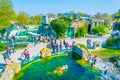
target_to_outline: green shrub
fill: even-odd
[[[111,37],[105,42],[107,43],[107,47],[114,45],[115,45],[116,39]]]
[[[87,27],[85,26],[81,27],[78,27],[76,32],[75,37],[81,37],[88,36]]]
[[[99,29],[95,27],[93,28],[92,29],[93,34],[99,34]]]
[[[118,50],[119,48],[119,46],[120,38],[116,38],[118,39],[111,37],[106,41],[106,44],[107,48],[112,48],[110,47],[116,46]]]
[[[0,51],[4,51],[6,48],[6,44],[4,43],[0,43]]]
[[[92,28],[92,32],[95,34],[97,34],[101,33],[103,35],[108,34],[110,30],[110,25],[106,24],[107,25],[100,25],[96,27]]]
[[[118,56],[114,56],[110,58],[109,61],[112,62],[116,62],[120,59],[119,58]]]

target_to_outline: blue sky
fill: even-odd
[[[35,15],[41,13],[45,14],[50,13],[56,13],[54,14],[60,13],[64,13],[69,11],[72,10],[76,12],[84,12],[88,14],[93,15],[97,13],[97,12],[106,13],[106,12],[110,14],[117,12],[120,8],[120,0],[12,0],[14,5],[14,10],[18,13],[20,11],[24,11],[28,13],[30,15]]]

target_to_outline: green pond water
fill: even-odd
[[[83,60],[79,60],[79,62],[82,64],[77,63],[77,61],[72,59],[71,57],[66,54],[62,54],[60,55],[55,55],[51,57],[38,59],[31,62],[23,66],[21,71],[17,74],[14,76],[13,80],[99,80],[98,78],[100,75],[100,71],[97,69],[92,69],[91,71],[91,66],[90,68],[89,63],[85,62],[87,63],[83,62]],[[54,71],[55,70],[59,67],[63,66],[64,65],[68,65],[68,69],[64,72],[63,73],[62,75],[55,74]]]

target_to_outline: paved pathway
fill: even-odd
[[[42,43],[38,44],[35,46],[32,44],[27,47],[27,49],[30,53],[30,55],[31,57],[36,56],[43,47],[47,47],[46,46],[47,43]],[[21,53],[25,50],[23,49],[21,50],[16,50],[16,52],[11,54],[11,59],[15,62],[19,62],[21,61],[17,59],[20,58]],[[0,54],[0,64],[2,63],[6,63],[5,62],[3,58],[2,54]]]

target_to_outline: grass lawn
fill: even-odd
[[[115,56],[120,56],[120,50],[110,49],[105,49],[101,50],[97,50],[91,51],[91,54],[97,55],[98,57],[104,60],[107,60],[111,57],[117,55]]]

